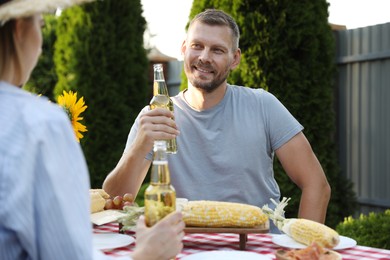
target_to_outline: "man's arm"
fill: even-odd
[[[321,223],[325,222],[327,207],[330,199],[331,189],[327,180],[324,172],[308,141],[302,132],[300,132],[280,148],[276,150],[276,154],[283,167],[292,181],[301,189],[302,193],[299,210],[298,217],[313,220]]]
[[[149,168],[151,162],[146,159],[141,154],[137,154],[136,149],[129,149],[131,150],[124,153],[116,166],[109,174],[106,178],[103,184],[103,189],[113,197],[117,195],[121,195],[122,196],[126,193],[130,193],[136,196],[140,188]]]
[[[136,196],[146,175],[151,163],[146,157],[153,147],[154,140],[174,139],[179,133],[179,132],[173,119],[173,113],[166,109],[155,109],[145,112],[140,116],[138,129],[136,137],[130,148],[123,154],[117,165],[112,172],[109,173],[103,184],[103,189],[112,196],[121,195],[126,193],[130,193]]]

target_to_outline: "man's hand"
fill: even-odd
[[[142,153],[147,154],[153,148],[153,144],[155,140],[167,140],[175,138],[180,133],[173,118],[174,118],[174,114],[170,111],[166,109],[161,108],[157,108],[152,110],[147,111],[140,116],[138,131],[134,144],[134,145],[138,151],[142,151]]]

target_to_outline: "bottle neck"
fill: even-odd
[[[163,70],[163,68],[161,64],[158,64],[154,65],[154,80],[158,80],[165,81]]]
[[[162,141],[158,140],[160,141],[155,141],[153,158],[151,174],[151,183],[157,185],[167,184],[168,186],[170,183],[170,174],[168,165],[167,154],[167,149],[166,147],[167,143],[166,141]]]
[[[162,64],[155,64],[154,67],[154,79],[153,92],[154,96],[159,95],[164,95],[168,96],[168,91],[164,76]]]
[[[166,84],[164,80],[154,80],[153,91],[153,95],[155,96],[160,95],[169,96],[168,91]]]

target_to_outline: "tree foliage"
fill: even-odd
[[[333,81],[335,73],[334,53],[335,45],[331,29],[327,21],[328,15],[328,3],[324,0],[315,1],[305,0],[300,1],[280,0],[235,0],[231,1],[215,0],[194,0],[190,14],[191,18],[200,12],[208,8],[215,8],[224,10],[235,18],[241,30],[240,46],[242,53],[241,65],[229,76],[229,83],[246,86],[253,88],[263,88],[274,94],[289,110],[305,128],[304,131],[326,174],[332,189],[332,195],[327,216],[327,224],[333,227],[345,217],[352,214],[356,209],[356,201],[351,182],[342,177],[338,163],[335,140],[336,120],[334,110],[334,96]],[[287,209],[286,215],[292,217],[297,216],[300,198],[300,190],[290,180],[276,159],[274,166],[276,179],[281,187],[282,196],[293,197]]]
[[[79,97],[83,96],[88,107],[84,114],[84,123],[88,129],[81,143],[89,167],[92,187],[100,187],[105,177],[115,166],[122,154],[130,127],[140,110],[148,101],[148,92],[147,81],[148,63],[145,50],[143,46],[143,34],[147,23],[142,15],[142,8],[139,0],[104,0],[70,8],[64,11],[60,17],[57,28],[58,39],[56,43],[55,59],[58,82],[55,89],[56,95],[61,94],[63,89],[77,91]]]

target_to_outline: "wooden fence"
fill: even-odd
[[[353,182],[358,201],[361,206],[361,212],[366,213],[370,211],[380,211],[390,207],[390,23],[355,29],[335,31],[337,42],[337,51],[336,60],[338,67],[338,72],[336,81],[338,106],[338,134],[341,166],[343,174]]]

